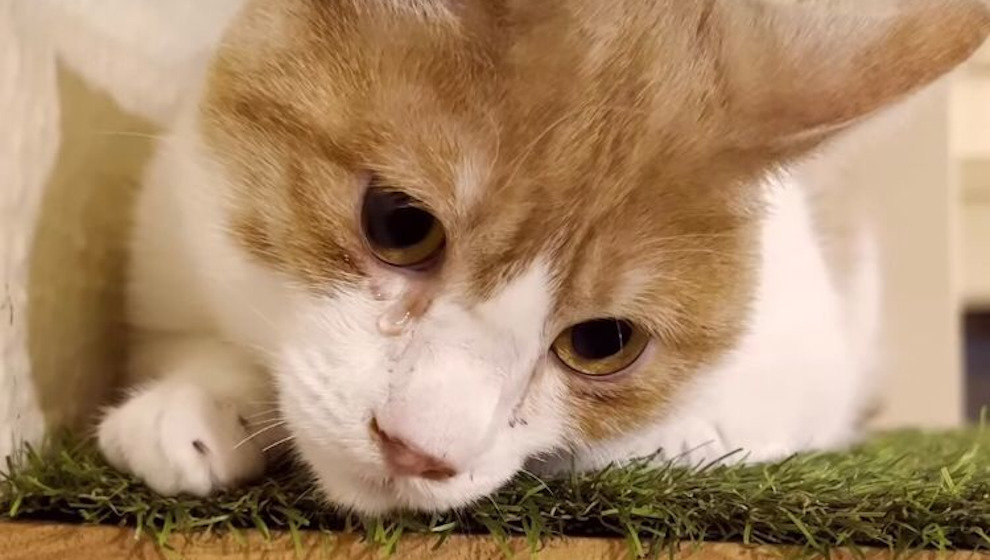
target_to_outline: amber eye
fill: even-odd
[[[399,267],[425,267],[439,257],[445,247],[445,232],[441,223],[417,200],[397,190],[379,187],[371,187],[366,193],[362,207],[362,227],[369,246],[374,254],[385,263]]]
[[[564,330],[553,343],[552,348],[557,357],[567,366],[579,373],[590,376],[604,376],[616,373],[632,365],[642,355],[650,339],[645,332],[628,321],[616,319],[598,319],[579,324]]]

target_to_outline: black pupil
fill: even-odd
[[[633,332],[632,327],[628,322],[614,319],[600,319],[582,323],[572,328],[571,335],[571,341],[574,351],[583,358],[591,360],[600,360],[614,355],[620,352],[631,337]]]
[[[413,246],[421,242],[426,238],[434,224],[435,218],[428,212],[416,206],[413,198],[400,192],[379,190],[370,190],[365,198],[363,209],[363,218],[365,233],[369,240],[378,247],[390,249],[401,249]]]

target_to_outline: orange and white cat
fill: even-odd
[[[135,389],[101,421],[98,442],[111,463],[138,475],[158,492],[205,494],[261,474],[266,450],[291,446],[310,467],[331,502],[368,513],[403,508],[434,510],[464,505],[492,491],[523,469],[591,468],[656,453],[686,461],[715,460],[738,448],[751,461],[844,444],[854,437],[868,394],[879,284],[869,237],[852,239],[849,266],[831,266],[805,186],[787,166],[859,120],[933,81],[970,55],[990,31],[990,9],[979,0],[916,0],[839,3],[718,0],[252,0],[234,21],[149,171],[137,212],[130,293],[138,339],[133,366]]]

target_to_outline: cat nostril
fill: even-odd
[[[406,476],[423,478],[428,480],[439,481],[450,479],[457,474],[456,470],[445,462],[412,447],[400,439],[389,434],[380,428],[377,419],[372,418],[370,428],[384,454],[386,463],[390,471],[397,476]]]

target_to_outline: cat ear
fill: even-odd
[[[813,145],[870,113],[937,79],[970,56],[990,33],[990,5],[983,0],[858,0],[843,7],[833,2],[799,2],[792,0],[716,0],[708,16],[719,21],[703,21],[698,33],[717,28],[713,35],[725,75],[726,98],[731,111],[746,118],[746,128],[762,140],[782,144]]]

